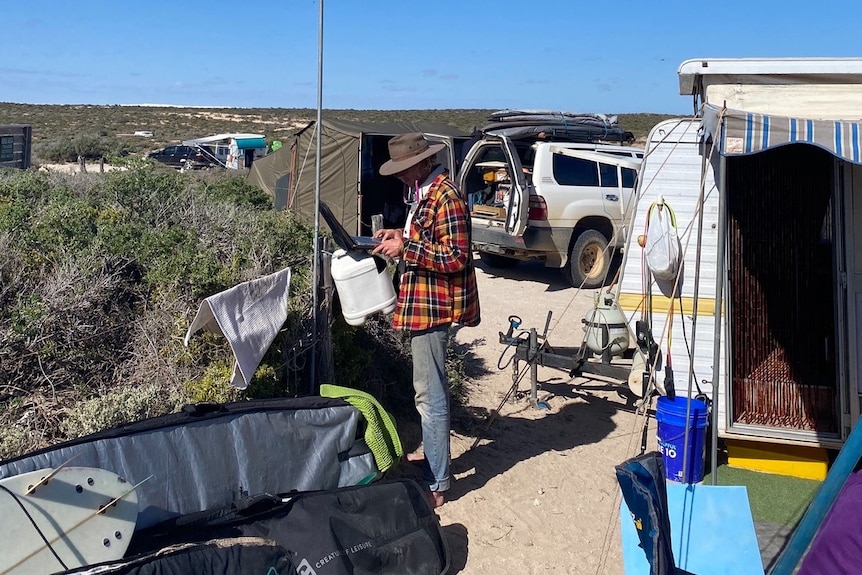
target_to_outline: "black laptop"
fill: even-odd
[[[371,251],[381,243],[379,239],[366,236],[354,236],[348,233],[347,231],[335,217],[331,210],[325,202],[320,201],[320,212],[332,232],[333,238],[336,244],[342,249],[349,251]]]

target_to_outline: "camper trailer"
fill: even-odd
[[[19,125],[0,125],[0,168],[11,168],[26,169],[30,166],[31,158],[31,147],[32,129],[30,125]]]
[[[728,439],[800,446],[835,448],[841,446],[859,417],[862,392],[862,139],[862,59],[700,59],[683,62],[678,71],[680,94],[693,98],[696,116],[660,122],[649,135],[638,184],[617,297],[643,350],[653,349],[650,375],[660,392],[672,386],[679,395],[712,397],[718,435]],[[650,263],[651,249],[665,241],[661,254],[677,253],[670,277],[666,265]],[[654,229],[658,221],[665,227],[663,236]]]
[[[250,168],[255,160],[266,155],[267,147],[265,136],[261,134],[239,133],[226,133],[183,141],[184,146],[194,147],[200,150],[204,157],[216,164],[229,169],[235,169]]]

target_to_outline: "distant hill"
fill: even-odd
[[[34,154],[38,159],[39,145],[86,135],[121,139],[125,149],[133,153],[153,150],[187,139],[227,132],[249,132],[265,134],[269,142],[287,137],[299,127],[316,118],[317,110],[306,108],[212,108],[139,106],[45,105],[0,103],[0,124],[30,124],[33,128]],[[447,123],[468,132],[485,124],[492,109],[408,110],[332,110],[324,110],[324,117],[363,121],[423,121]],[[638,141],[643,142],[654,125],[674,115],[645,114],[618,114],[618,121],[623,128],[633,133]],[[152,132],[152,137],[138,136],[134,132]]]

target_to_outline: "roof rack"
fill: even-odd
[[[489,123],[480,130],[483,134],[502,135],[513,139],[530,138],[557,141],[579,142],[588,143],[603,141],[620,142],[631,142],[635,140],[632,133],[624,130],[617,124],[617,117],[600,114],[585,114],[539,110],[502,110],[488,115]]]

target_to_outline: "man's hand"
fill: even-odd
[[[384,255],[390,258],[400,258],[403,248],[403,241],[399,234],[397,237],[392,236],[386,239],[383,239],[380,244],[372,252],[372,254]]]
[[[381,229],[376,231],[373,235],[374,238],[378,238],[385,241],[393,238],[402,239],[403,234],[403,230],[399,228],[395,229]]]
[[[373,238],[379,238],[382,242],[372,252],[372,254],[381,255],[391,258],[400,258],[403,247],[403,230],[399,228],[394,229],[380,229],[373,234]]]

